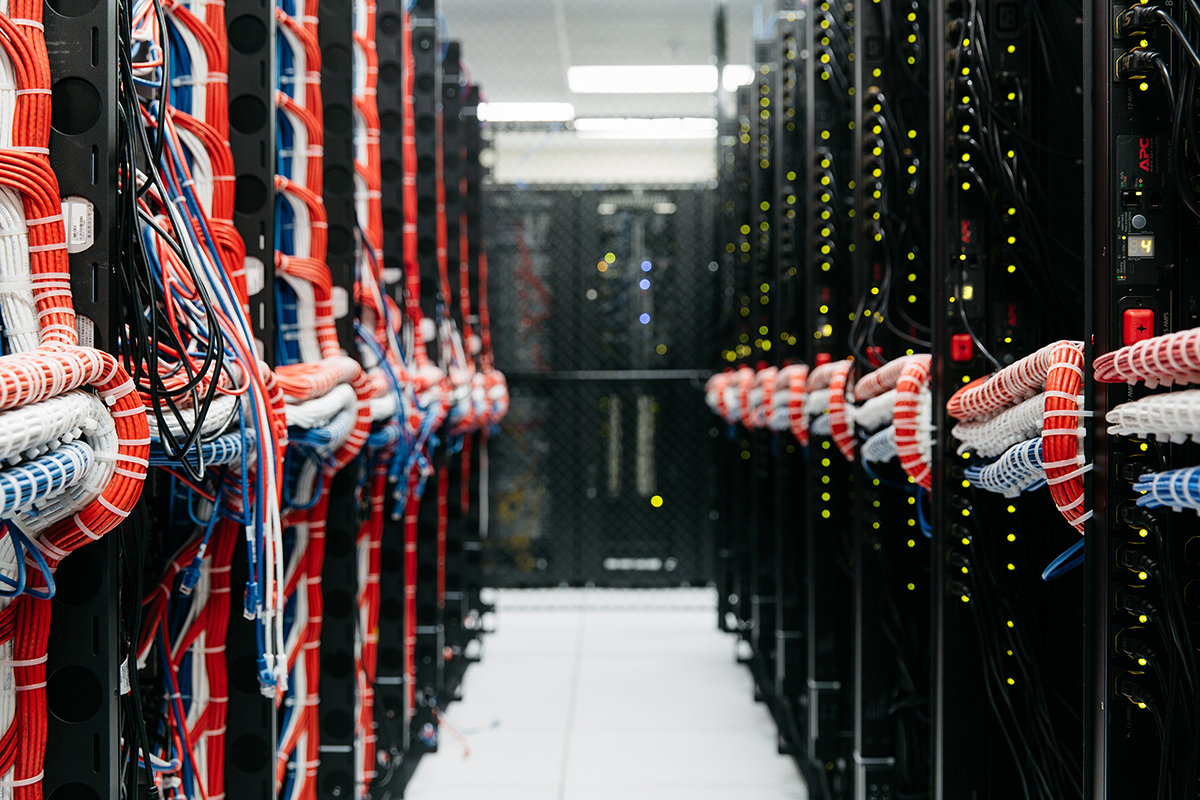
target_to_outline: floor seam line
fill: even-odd
[[[563,743],[562,756],[560,762],[560,770],[557,800],[564,800],[567,768],[569,762],[571,742],[578,696],[583,653],[583,643],[586,627],[586,612],[581,612],[580,617],[580,622],[577,634],[570,696],[568,702],[567,724]]]

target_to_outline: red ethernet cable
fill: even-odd
[[[853,422],[849,417],[847,411],[848,406],[847,394],[853,395],[854,386],[851,373],[853,364],[849,361],[841,361],[833,370],[829,383],[830,392],[829,403],[829,412],[832,437],[839,450],[847,460],[853,461],[855,457],[854,447],[855,443],[853,426]]]
[[[901,466],[914,483],[927,490],[932,488],[928,436],[923,450],[920,437],[922,422],[919,404],[922,393],[927,393],[930,379],[931,355],[925,354],[914,356],[885,365],[884,369],[899,361],[902,365],[899,376],[895,379],[896,396],[893,415],[897,450]],[[889,371],[880,384],[884,391],[893,371]],[[923,424],[929,425],[931,421],[927,417]]]

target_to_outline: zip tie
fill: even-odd
[[[15,788],[32,785],[39,783],[43,780],[44,770],[31,778],[21,779],[15,779],[11,780],[0,778],[0,787],[11,787]],[[17,691],[21,691],[23,687],[17,687]],[[44,682],[41,686],[45,686]]]
[[[1077,468],[1063,475],[1054,477],[1047,477],[1045,482],[1049,485],[1055,485],[1063,483],[1093,470],[1094,464],[1090,463]]]

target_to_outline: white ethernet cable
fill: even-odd
[[[959,454],[970,450],[983,457],[993,457],[999,455],[1013,445],[1040,436],[1043,427],[1045,394],[1041,393],[982,421],[960,422],[952,430],[952,435],[961,442],[957,450]]]
[[[193,187],[200,205],[206,212],[211,212],[214,187],[214,178],[210,158],[203,142],[191,132],[181,125],[176,125],[176,134],[191,158],[190,171]]]
[[[0,188],[0,311],[10,352],[27,352],[37,348],[39,341],[39,328],[29,264],[29,251],[27,228],[22,203],[18,194],[10,188]],[[0,98],[4,94],[0,87]],[[0,129],[7,129],[1,123]]]
[[[892,389],[865,401],[859,406],[853,408],[852,415],[856,426],[868,431],[875,430],[890,423],[893,418],[894,406],[897,394],[896,390]]]
[[[865,441],[860,448],[860,453],[863,460],[867,462],[886,462],[898,456],[895,425],[892,425],[878,432]]]
[[[334,387],[328,394],[300,403],[285,403],[285,410],[288,427],[295,426],[309,429],[326,427],[343,409],[355,407],[357,395],[353,387],[348,384],[342,383]]]
[[[1109,435],[1145,437],[1153,435],[1159,440],[1167,439],[1174,444],[1184,443],[1189,437],[1196,439],[1200,434],[1200,390],[1185,390],[1150,396],[1116,406],[1107,414],[1106,419],[1111,424],[1107,431]]]

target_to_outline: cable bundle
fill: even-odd
[[[932,481],[931,469],[932,433],[931,394],[929,390],[931,355],[918,355],[908,358],[896,383],[896,400],[893,417],[896,430],[897,450],[902,467],[914,483],[927,490],[931,489]]]
[[[767,428],[778,370],[776,367],[764,367],[756,371],[753,384],[748,397],[749,410],[747,415],[751,426],[756,429]]]
[[[870,398],[853,409],[853,419],[856,427],[866,432],[875,431],[891,422],[893,418],[896,395],[895,389],[890,389],[882,394]],[[856,383],[856,396],[859,385]]]
[[[1200,390],[1186,390],[1154,395],[1118,405],[1107,414],[1106,419],[1111,424],[1107,431],[1110,435],[1139,437],[1144,438],[1152,435],[1161,440],[1168,440],[1174,444],[1180,444],[1200,434]]]
[[[889,426],[869,437],[861,446],[860,451],[863,461],[879,463],[887,462],[898,455],[895,426]]]
[[[1050,345],[986,378],[977,379],[953,395],[946,405],[950,415],[963,422],[984,422],[994,419],[1002,411],[1043,393],[1042,454],[1048,483],[1057,508],[1070,523],[1080,531],[1092,512],[1082,510],[1084,500],[1082,475],[1091,467],[1084,464],[1081,441],[1084,432],[1079,421],[1083,414],[1080,396],[1083,377],[1083,345],[1079,342],[1061,341]]]
[[[965,469],[964,476],[974,485],[985,490],[1011,498],[1018,496],[1022,491],[1033,491],[1046,485],[1046,474],[1042,455],[1043,441],[1040,437],[1011,446],[1000,458],[990,464],[973,466]]]
[[[1101,383],[1129,383],[1144,382],[1147,388],[1156,388],[1160,385],[1169,387],[1178,384],[1200,383],[1200,329],[1190,329],[1150,338],[1101,356],[1096,359],[1093,365],[1094,378]]]
[[[847,460],[853,461],[855,457],[854,449],[855,441],[853,410],[853,394],[854,384],[851,372],[852,363],[848,361],[839,362],[830,379],[829,415],[830,433],[839,450]]]
[[[1155,473],[1148,473],[1140,476],[1134,486],[1134,490],[1143,494],[1137,500],[1137,505],[1151,508],[1168,507],[1177,513],[1189,508],[1200,512],[1200,467],[1190,467]]]
[[[986,419],[959,423],[952,430],[952,435],[961,442],[957,450],[960,455],[969,450],[984,458],[995,457],[1017,443],[1024,442],[1040,435],[1043,426],[1045,395],[1039,394]]]

